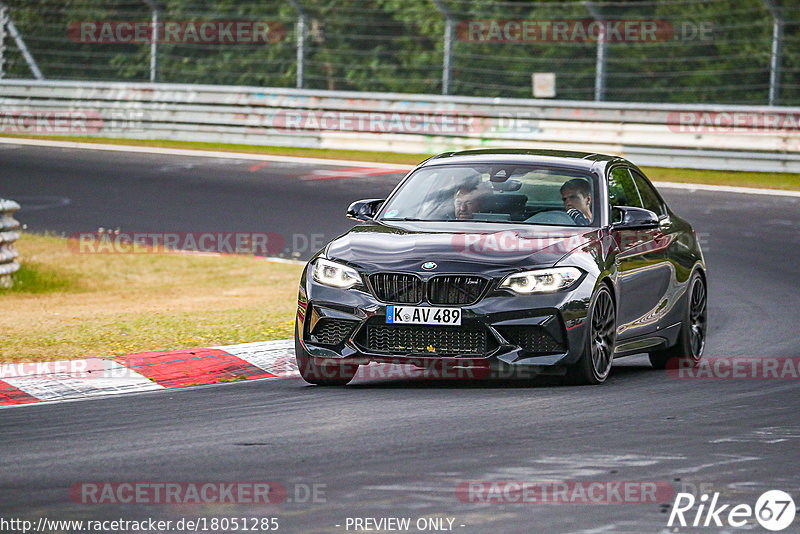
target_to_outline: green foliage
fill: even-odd
[[[762,0],[668,0],[594,3],[604,19],[657,21],[675,31],[657,42],[609,42],[606,46],[606,101],[765,104],[768,98],[773,19]],[[440,94],[446,18],[432,0],[297,0],[307,15],[304,82],[306,88],[320,89]],[[286,30],[282,41],[265,44],[219,44],[163,43],[158,44],[158,82],[295,87],[297,70],[297,11],[289,0],[208,0],[164,0],[161,21],[255,20],[279,22]],[[152,12],[143,0],[9,0],[9,12],[45,76],[50,79],[149,81],[150,43],[104,44],[74,42],[67,35],[68,24],[80,21],[149,21]],[[593,41],[474,42],[457,33],[453,43],[451,94],[531,98],[531,73],[556,72],[558,99],[591,100],[594,96],[597,43]],[[477,20],[556,21],[591,20],[584,2],[441,0],[457,24]],[[779,104],[800,105],[800,21],[796,0],[783,0],[781,7],[785,21]],[[7,40],[6,77],[30,78],[30,70],[11,39]]]

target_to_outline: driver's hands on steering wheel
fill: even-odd
[[[574,208],[571,208],[566,211],[569,216],[575,221],[576,225],[581,226],[587,226],[591,224],[590,220],[578,210]]]

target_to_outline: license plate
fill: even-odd
[[[386,310],[386,323],[401,324],[421,324],[440,325],[461,326],[461,308],[418,307],[389,305]]]

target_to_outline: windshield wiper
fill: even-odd
[[[381,218],[380,221],[395,222],[395,221],[408,222],[436,222],[459,223],[490,223],[497,224],[495,223],[508,224],[525,224],[524,221],[495,220],[479,219],[426,219],[407,217],[401,218]]]
[[[443,222],[443,220],[426,219],[407,217],[403,217],[401,218],[381,218],[380,221],[399,221],[420,222]]]

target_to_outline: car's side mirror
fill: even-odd
[[[636,229],[653,228],[657,227],[659,223],[658,216],[653,212],[649,210],[641,208],[628,206],[620,206],[618,207],[612,207],[612,226],[616,229]]]
[[[357,221],[369,221],[373,219],[385,199],[364,199],[352,203],[348,208],[346,213],[346,217]]]

